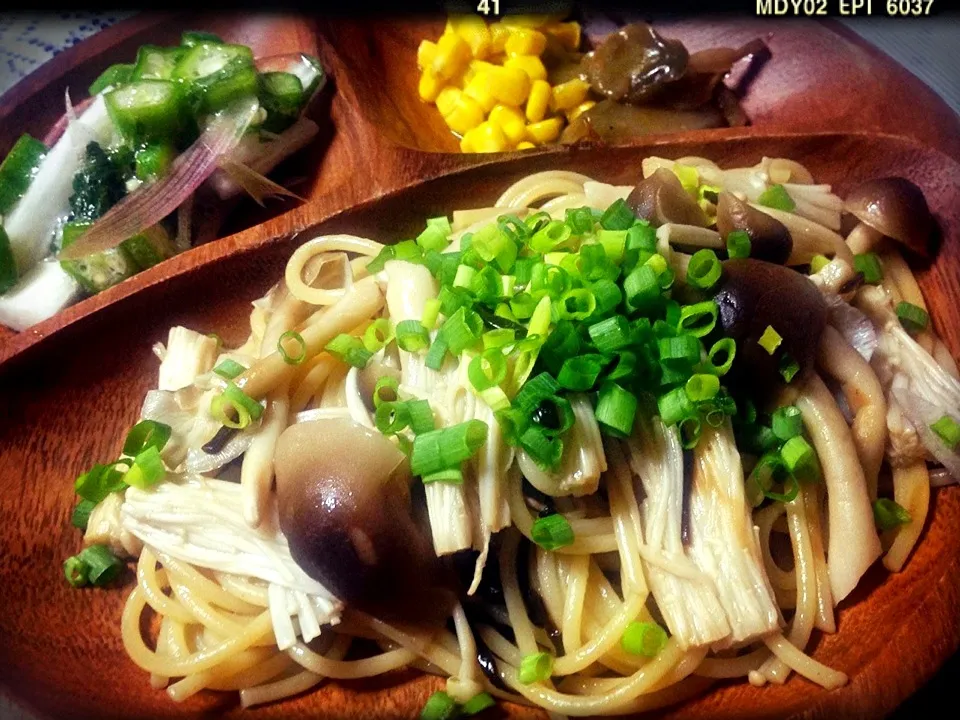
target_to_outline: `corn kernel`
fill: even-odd
[[[469,132],[460,139],[460,148],[461,152],[466,153],[470,153],[475,152],[473,142]]]
[[[418,47],[417,54],[417,65],[422,71],[431,67],[436,56],[437,48],[437,44],[428,40],[423,40]]]
[[[491,42],[490,43],[490,54],[500,54],[505,52],[505,48],[506,42],[510,35],[510,28],[501,22],[490,24],[489,29]]]
[[[521,106],[528,96],[531,84],[527,74],[523,71],[515,68],[495,67],[490,70],[490,92],[499,102],[517,107]]]
[[[482,108],[473,98],[461,93],[450,112],[443,116],[449,128],[461,136],[484,121],[484,112]]]
[[[528,124],[526,128],[527,134],[531,141],[537,144],[543,144],[554,141],[559,137],[563,124],[563,120],[558,117],[553,117],[534,123]]]
[[[488,121],[500,127],[511,144],[514,144],[523,140],[526,133],[525,122],[525,118],[522,112],[516,108],[502,104],[496,106],[490,111]]]
[[[489,121],[481,123],[481,124],[467,133],[464,138],[468,145],[472,147],[474,152],[500,152],[508,149],[508,142],[506,136],[500,127]]]
[[[540,80],[546,80],[547,76],[547,71],[542,61],[538,56],[530,55],[515,55],[506,59],[504,63],[504,67],[515,68],[522,70],[527,74],[531,81]]]
[[[579,23],[573,21],[561,23],[553,23],[542,28],[542,31],[550,35],[556,39],[565,50],[575,51],[579,49],[581,41],[581,27]]]
[[[444,86],[444,82],[429,69],[422,73],[418,86],[419,97],[426,102],[431,102],[435,101]]]
[[[433,73],[446,80],[450,80],[464,71],[471,59],[471,53],[470,46],[459,35],[451,34],[445,34],[437,41],[437,50],[432,65]]]
[[[532,149],[536,147],[534,144],[528,141],[522,141],[517,143],[515,147],[516,150],[521,150]]]
[[[594,106],[596,102],[592,100],[587,100],[568,111],[567,110],[566,115],[568,122],[572,122],[578,118],[582,114]]]
[[[571,109],[577,106],[586,100],[588,91],[590,86],[587,82],[578,78],[573,79],[552,87],[552,107],[556,110],[562,111]]]
[[[513,28],[505,44],[505,50],[508,55],[539,55],[546,49],[546,36],[538,31],[528,28]]]
[[[498,65],[485,61],[475,59],[470,62],[463,76],[463,82],[468,83],[480,72],[488,69],[499,67]]]
[[[497,104],[497,100],[492,93],[492,85],[489,71],[481,70],[474,75],[464,88],[464,93],[475,100],[482,108],[486,114]]]
[[[456,33],[468,43],[475,58],[484,58],[489,54],[491,41],[490,32],[485,21],[476,15],[461,15],[451,19],[451,23]]]
[[[435,100],[436,105],[442,116],[448,115],[454,108],[458,99],[462,92],[459,88],[452,86],[447,86],[441,90]]]
[[[532,83],[526,107],[526,117],[528,121],[533,123],[541,121],[545,116],[549,102],[551,98],[551,88],[548,82],[544,80],[537,80]]]

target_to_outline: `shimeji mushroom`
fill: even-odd
[[[926,259],[930,254],[930,239],[934,224],[931,213],[921,190],[913,182],[901,177],[888,177],[869,181],[859,186],[846,199],[844,209],[861,221],[848,236],[847,241],[854,252],[866,252],[884,237],[892,238]]]
[[[745,231],[751,240],[750,251],[751,258],[781,265],[786,263],[793,249],[793,241],[790,233],[784,224],[767,214],[755,209],[729,192],[721,192],[718,197],[717,210],[717,228],[722,238],[727,238],[732,231]]]
[[[693,198],[686,192],[677,176],[672,172],[664,168],[660,168],[638,184],[631,192],[626,201],[628,205],[638,216],[648,220],[656,227],[668,223],[674,223],[706,227],[710,224],[704,212]]]

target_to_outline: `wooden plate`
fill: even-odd
[[[50,717],[143,718],[200,717],[212,712],[241,717],[234,695],[205,694],[179,706],[149,687],[148,676],[127,660],[120,641],[119,618],[127,590],[71,590],[61,577],[61,561],[80,547],[80,533],[68,525],[73,502],[72,479],[95,462],[116,456],[126,430],[136,420],[143,394],[156,383],[156,361],[149,350],[175,324],[222,333],[230,343],[245,338],[249,303],[279,278],[292,248],[315,233],[347,230],[386,240],[401,239],[428,216],[491,202],[507,184],[527,173],[549,168],[578,170],[607,181],[631,182],[638,178],[641,158],[653,153],[669,157],[694,154],[713,158],[724,166],[752,164],[765,155],[789,156],[807,165],[819,181],[832,183],[841,194],[862,180],[895,172],[915,180],[924,190],[948,240],[934,263],[918,273],[937,328],[956,357],[960,355],[959,204],[960,164],[940,153],[899,138],[879,135],[754,135],[654,143],[646,147],[561,150],[509,158],[449,174],[342,212],[297,236],[261,243],[229,241],[210,246],[198,262],[82,317],[0,365],[0,547],[0,662],[6,694]],[[839,634],[817,639],[814,657],[851,675],[851,684],[830,694],[795,676],[785,685],[758,689],[742,683],[719,686],[702,697],[658,715],[667,718],[877,717],[891,710],[930,676],[960,643],[960,488],[935,490],[930,521],[917,551],[901,574],[889,577],[875,569],[839,611]],[[251,712],[263,718],[413,718],[439,681],[406,673],[362,683],[330,683],[305,696]],[[507,707],[508,717],[544,717],[529,709]]]
[[[187,14],[146,14],[118,24],[58,55],[4,95],[0,110],[0,154],[5,153],[23,131],[39,134],[62,114],[64,93],[69,87],[76,102],[103,67],[132,58],[141,43],[175,43],[183,29],[206,29],[252,46],[258,55],[298,51],[317,53],[334,80],[328,104],[321,107],[321,136],[311,148],[286,165],[286,176],[305,179],[296,189],[310,201],[300,206],[271,201],[266,212],[247,202],[222,230],[230,239],[193,249],[79,303],[18,335],[0,326],[0,362],[86,316],[129,295],[242,247],[256,246],[278,236],[302,230],[349,206],[451,171],[489,163],[497,157],[454,154],[455,145],[435,110],[417,100],[415,50],[421,38],[439,36],[444,21],[437,19],[318,19],[299,16],[209,15]],[[932,91],[899,66],[837,24],[715,18],[672,21],[658,24],[665,34],[682,39],[691,49],[738,44],[759,36],[768,41],[774,56],[755,80],[744,87],[744,103],[756,126],[746,131],[877,131],[906,135],[960,159],[960,120]],[[595,39],[631,18],[594,14],[583,18],[587,35]],[[671,138],[741,137],[742,129],[673,134]]]

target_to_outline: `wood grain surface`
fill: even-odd
[[[316,51],[333,78],[318,143],[288,168],[290,177],[303,177],[307,204],[238,212],[224,229],[229,236],[175,257],[21,334],[0,333],[0,561],[0,690],[50,717],[194,717],[241,714],[233,695],[205,694],[179,706],[149,688],[148,677],[126,659],[117,629],[125,590],[69,590],[59,564],[79,547],[79,533],[69,526],[73,478],[95,462],[115,455],[126,430],[136,420],[143,394],[156,383],[156,362],[149,349],[174,323],[221,334],[234,343],[245,337],[249,303],[276,281],[291,250],[317,232],[349,231],[385,240],[401,239],[430,216],[491,201],[514,179],[542,168],[572,169],[609,181],[635,182],[644,155],[704,155],[724,165],[752,164],[765,155],[792,156],[842,193],[860,180],[890,174],[909,176],[923,188],[948,240],[934,264],[917,270],[937,328],[956,357],[960,354],[960,216],[957,118],[928,89],[884,57],[828,26],[803,22],[683,20],[663,28],[695,49],[765,36],[775,55],[744,97],[755,127],[649,138],[631,148],[550,148],[522,154],[471,156],[455,154],[445,130],[415,98],[413,55],[420,37],[437,34],[441,21],[335,21],[297,17],[151,16],[124,22],[62,54],[7,94],[0,105],[0,151],[5,151],[24,129],[37,134],[61,113],[64,88],[85,88],[105,65],[131,58],[139,44],[173,42],[185,28],[208,29],[253,46],[258,55],[295,50]],[[935,491],[934,508],[921,545],[903,573],[890,577],[877,570],[840,610],[840,634],[817,641],[815,657],[852,675],[851,685],[829,694],[799,678],[759,690],[743,684],[724,684],[661,718],[875,717],[888,712],[922,683],[960,645],[960,489]],[[258,717],[414,718],[437,681],[406,673],[366,683],[331,683],[302,698],[253,711]],[[837,133],[866,130],[906,135],[920,142],[884,135]],[[507,708],[509,717],[541,717],[528,709]]]
[[[241,715],[233,695],[205,694],[179,706],[149,688],[148,677],[128,662],[121,645],[118,626],[125,589],[72,591],[61,578],[60,562],[79,548],[81,535],[69,525],[73,478],[92,464],[117,455],[125,430],[136,420],[143,394],[156,383],[156,362],[149,349],[174,324],[220,333],[231,343],[244,338],[250,302],[277,280],[293,247],[316,233],[347,230],[389,241],[404,237],[426,217],[491,202],[507,184],[527,173],[548,168],[575,169],[603,180],[632,183],[639,175],[640,159],[653,152],[668,157],[696,154],[716,159],[722,166],[752,164],[765,155],[785,155],[805,163],[819,180],[833,183],[841,194],[862,180],[895,170],[921,185],[947,237],[951,238],[932,265],[918,271],[936,326],[955,355],[960,355],[960,287],[958,281],[960,210],[956,195],[960,165],[940,153],[887,136],[825,134],[817,136],[749,136],[666,143],[640,148],[595,148],[510,158],[429,181],[341,213],[298,235],[265,242],[239,236],[209,246],[207,262],[186,267],[67,326],[0,365],[0,479],[0,534],[4,551],[0,559],[0,665],[7,691],[49,717],[203,717],[211,712]],[[704,696],[656,716],[666,718],[878,717],[916,689],[960,643],[960,533],[960,488],[935,491],[932,516],[918,549],[903,573],[889,577],[877,567],[839,611],[839,634],[816,640],[814,657],[851,675],[850,685],[830,694],[795,676],[783,687],[753,688],[744,683],[722,684]],[[406,672],[367,683],[330,683],[305,696],[254,711],[258,717],[413,718],[438,681]],[[527,708],[507,707],[508,717],[542,717]]]

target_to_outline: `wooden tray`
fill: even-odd
[[[0,327],[0,363],[61,328],[128,295],[240,247],[268,242],[271,238],[301,230],[346,207],[448,172],[491,162],[495,157],[450,153],[456,147],[435,110],[417,100],[415,51],[420,38],[439,36],[442,19],[333,20],[298,16],[220,15],[177,14],[145,14],[113,26],[57,56],[4,95],[0,108],[0,153],[5,153],[23,131],[39,134],[62,114],[64,93],[69,87],[76,102],[90,83],[108,64],[130,60],[142,43],[176,43],[182,29],[207,29],[251,46],[258,55],[297,51],[317,53],[333,78],[328,117],[318,117],[323,130],[315,145],[288,164],[288,176],[306,175],[307,183],[296,188],[310,201],[300,207],[277,201],[264,212],[248,201],[223,229],[229,240],[195,248],[94,296],[19,334]],[[735,46],[758,36],[766,38],[774,57],[744,90],[744,104],[755,125],[748,131],[875,131],[907,136],[960,159],[960,120],[940,98],[904,69],[836,23],[721,18],[678,20],[658,24],[665,34],[680,38],[693,50],[722,45]],[[586,35],[596,38],[627,19],[593,14],[585,20]],[[672,134],[664,138],[740,137],[742,129]]]
[[[879,54],[821,24],[747,21],[680,21],[663,28],[697,48],[767,35],[775,56],[745,97],[756,127],[649,138],[634,148],[556,148],[503,156],[471,156],[449,153],[449,139],[415,98],[414,52],[418,38],[438,33],[439,21],[355,22],[278,17],[143,16],[121,24],[62,54],[4,96],[0,109],[0,149],[6,150],[22,130],[46,126],[58,116],[65,87],[85,88],[105,65],[130,58],[139,44],[172,42],[185,28],[208,29],[250,44],[260,53],[294,50],[316,51],[335,80],[327,132],[309,158],[309,203],[265,219],[253,211],[233,218],[229,237],[187,252],[75,306],[24,334],[0,334],[0,577],[0,683],[4,692],[52,717],[196,717],[214,710],[240,715],[233,696],[205,695],[179,707],[154,690],[123,654],[117,629],[124,591],[71,591],[62,580],[59,563],[78,548],[79,534],[69,526],[73,477],[96,461],[114,455],[156,373],[149,347],[174,323],[221,333],[231,341],[243,337],[250,302],[275,282],[291,249],[314,232],[348,230],[386,239],[399,238],[429,216],[489,201],[515,177],[544,168],[576,169],[606,180],[634,182],[644,155],[706,155],[723,164],[752,163],[765,154],[795,157],[842,191],[858,180],[894,172],[914,178],[925,190],[950,240],[934,265],[919,272],[938,329],[956,356],[960,351],[960,303],[957,187],[960,177],[957,117],[920,82]],[[723,687],[663,717],[874,716],[888,711],[919,686],[960,643],[960,537],[951,531],[960,521],[960,490],[935,492],[933,519],[905,572],[882,582],[880,573],[857,594],[862,601],[840,611],[841,634],[821,641],[815,656],[851,674],[851,685],[830,695],[795,677],[785,686],[757,690],[742,684]],[[415,717],[436,682],[409,674],[365,684],[332,684],[302,698],[254,711],[262,717]],[[888,135],[838,135],[835,130],[883,130],[910,136],[943,152]],[[533,717],[533,713],[513,707],[510,716]]]
[[[53,717],[194,717],[215,710],[240,717],[233,696],[208,694],[178,706],[149,688],[147,675],[134,668],[122,650],[118,626],[125,590],[72,590],[62,581],[60,562],[78,549],[80,537],[68,523],[73,503],[72,478],[95,462],[116,455],[125,430],[136,420],[142,395],[155,384],[156,365],[149,349],[173,323],[222,334],[231,343],[245,338],[249,304],[281,276],[286,259],[301,238],[284,236],[266,244],[222,242],[210,247],[217,255],[88,314],[1,365],[0,436],[0,536],[5,551],[0,560],[0,663],[8,693]],[[592,149],[514,157],[428,181],[340,213],[302,234],[349,231],[389,240],[401,238],[430,215],[491,202],[506,185],[522,175],[545,168],[576,169],[603,180],[627,183],[637,176],[641,159],[652,152],[669,157],[693,154],[714,158],[722,165],[754,163],[764,155],[783,155],[804,162],[819,180],[835,184],[841,193],[857,182],[895,169],[921,185],[949,240],[933,265],[918,272],[937,328],[954,354],[960,356],[960,288],[955,270],[960,259],[960,210],[955,189],[960,183],[960,165],[942,154],[887,135],[756,136],[660,143],[651,147]],[[718,687],[707,695],[659,715],[666,718],[873,717],[889,711],[928,678],[960,642],[960,533],[960,488],[934,491],[932,519],[914,556],[900,575],[871,574],[839,613],[839,634],[818,639],[814,657],[851,675],[851,684],[830,694],[795,676],[786,685],[755,689],[744,683]],[[368,683],[328,684],[302,697],[255,711],[258,717],[414,717],[438,681],[405,673]],[[509,717],[542,717],[528,709],[508,708]]]

